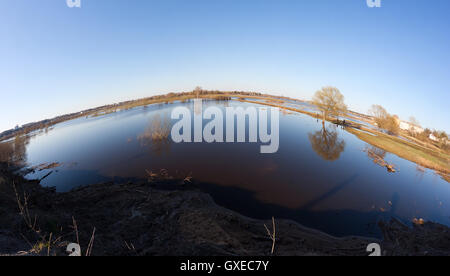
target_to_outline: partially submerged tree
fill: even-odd
[[[168,151],[170,147],[170,139],[169,139],[171,127],[170,126],[170,122],[169,117],[163,115],[163,119],[160,114],[157,114],[150,120],[149,125],[143,133],[137,137],[137,140],[140,141],[141,146],[149,146],[155,152],[159,155],[164,152]]]
[[[339,116],[339,114],[345,112],[347,108],[344,102],[344,97],[338,89],[334,87],[328,86],[329,87],[324,87],[320,90],[316,92],[313,98],[313,103],[321,110],[323,118],[323,123],[329,115]]]

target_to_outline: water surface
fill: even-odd
[[[415,164],[389,153],[383,153],[387,161],[396,165],[400,170],[396,173],[388,173],[386,169],[375,164],[365,151],[370,146],[344,130],[327,123],[323,129],[322,122],[303,114],[288,112],[280,114],[280,147],[276,154],[260,154],[260,144],[242,143],[171,143],[155,144],[142,138],[155,116],[168,117],[175,106],[185,106],[193,109],[193,102],[160,104],[126,110],[98,117],[80,118],[56,125],[53,129],[32,135],[26,146],[26,161],[29,167],[45,163],[59,162],[62,166],[43,170],[27,175],[28,178],[40,178],[52,171],[41,183],[45,186],[54,186],[59,192],[68,191],[76,187],[106,181],[125,182],[131,179],[145,179],[148,175],[146,171],[159,172],[162,168],[172,175],[180,177],[191,176],[201,189],[211,194],[218,204],[254,218],[268,219],[272,217],[292,219],[306,226],[316,228],[337,236],[350,235],[379,236],[376,221],[394,216],[408,223],[415,217],[450,225],[450,185],[432,171],[420,168]],[[226,102],[207,101],[204,105],[214,105],[223,108],[227,106],[256,106],[260,105],[234,101]]]

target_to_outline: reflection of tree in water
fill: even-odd
[[[194,111],[195,115],[201,115],[202,113],[202,108],[203,100],[201,99],[195,99],[194,102]]]
[[[324,126],[322,129],[313,133],[309,133],[308,136],[312,147],[315,152],[321,157],[325,160],[330,161],[334,161],[340,158],[340,154],[345,150],[345,140],[339,139],[337,131],[334,129],[328,129]]]
[[[422,180],[425,173],[425,168],[417,164],[416,167],[416,177],[417,177],[421,180]]]
[[[170,147],[169,134],[170,136],[170,121],[168,117],[164,115],[162,119],[160,114],[156,114],[150,121],[149,125],[143,133],[137,137],[138,141],[140,142],[141,146],[149,147],[152,151],[159,155],[165,152],[169,151]]]
[[[384,159],[386,155],[386,151],[377,147],[371,146],[367,146],[364,151],[367,152],[368,155],[370,159],[377,159],[379,158]]]
[[[29,142],[29,137],[26,135],[17,135],[14,140],[9,141],[0,143],[0,161],[9,164],[7,165],[24,166],[27,160],[26,149]]]
[[[396,166],[394,164],[390,164],[386,161],[385,160],[386,155],[386,151],[377,147],[371,146],[367,146],[364,150],[367,154],[370,159],[376,164],[387,169],[387,171],[391,173],[395,173],[397,170]]]

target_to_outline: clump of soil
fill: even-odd
[[[271,255],[272,241],[264,225],[272,226],[272,220],[267,221],[252,219],[218,206],[209,195],[196,190],[184,181],[165,179],[122,184],[102,183],[76,189],[66,193],[57,193],[52,189],[41,187],[37,181],[29,181],[11,173],[5,166],[0,166],[0,254],[29,255],[67,255],[65,250],[68,243],[79,242],[84,255],[90,240],[93,244],[92,255],[196,255],[204,256],[225,255],[258,256]],[[367,245],[373,242],[380,243],[385,255],[450,255],[449,229],[441,225],[428,223],[411,229],[395,221],[380,224],[385,237],[383,241],[359,237],[337,238],[303,226],[288,220],[279,220],[275,219],[276,231],[274,255],[369,255],[366,251]],[[13,182],[21,203],[27,196],[30,218],[36,218],[36,229],[31,231],[19,210]],[[95,227],[95,236],[91,235]]]

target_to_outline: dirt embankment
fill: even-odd
[[[93,244],[92,255],[255,255],[262,256],[271,254],[272,242],[264,225],[272,231],[272,220],[264,221],[248,218],[216,205],[210,196],[173,180],[121,184],[103,183],[77,189],[67,193],[57,193],[51,189],[42,188],[36,181],[26,181],[21,177],[10,173],[4,166],[0,166],[0,254],[27,255],[68,255],[65,251],[67,244],[78,241],[84,255],[90,242]],[[276,220],[276,239],[274,255],[368,255],[366,248],[369,243],[376,242],[380,243],[385,255],[450,255],[450,232],[448,228],[437,224],[429,223],[411,229],[395,221],[380,224],[385,237],[383,241],[357,237],[337,238],[302,226],[294,222],[285,220]]]

